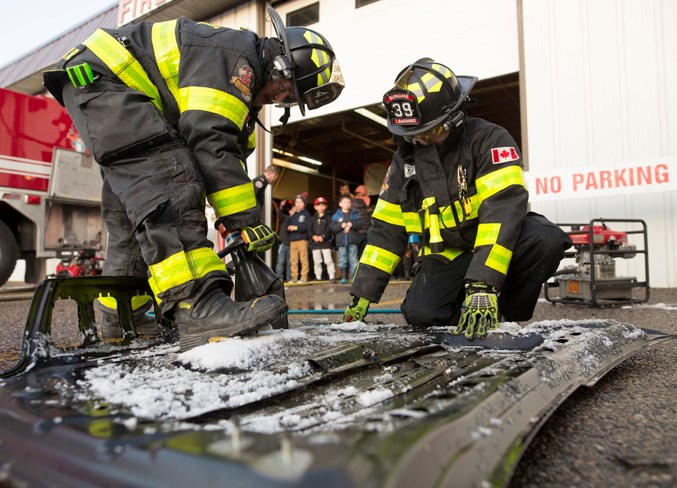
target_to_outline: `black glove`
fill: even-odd
[[[269,250],[277,242],[279,238],[271,228],[264,224],[260,224],[254,227],[246,226],[241,229],[242,238],[246,245],[247,251],[263,252]]]
[[[466,338],[471,339],[475,337],[483,338],[486,334],[487,328],[496,330],[499,326],[499,315],[497,301],[497,292],[496,288],[482,282],[474,282],[466,284],[466,297],[461,309],[461,316],[458,324],[452,332],[453,334],[457,335],[465,331]]]

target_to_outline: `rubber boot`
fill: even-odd
[[[120,327],[117,309],[106,306],[97,299],[93,302],[96,316],[97,333],[100,339],[106,343],[113,344],[122,342],[124,338],[122,328]],[[152,309],[152,300],[149,300],[132,312],[132,320],[135,330],[139,337],[146,339],[152,339],[160,336],[160,330],[154,316],[145,314]]]
[[[230,337],[249,334],[256,331],[274,322],[284,316],[288,309],[286,302],[277,295],[266,295],[247,302],[236,302],[232,300],[218,287],[211,287],[197,298],[182,300],[175,306],[174,319],[179,331],[180,350],[184,352],[210,342],[215,342]]]

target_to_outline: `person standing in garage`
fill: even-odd
[[[182,351],[204,344],[209,340],[254,332],[285,314],[288,306],[278,296],[264,296],[243,304],[230,300],[231,278],[206,237],[205,194],[216,213],[220,229],[227,239],[241,234],[248,251],[265,251],[275,243],[276,236],[268,226],[261,223],[261,214],[244,161],[254,148],[254,128],[262,105],[276,103],[286,106],[283,126],[293,106],[314,109],[336,100],[344,85],[332,46],[323,35],[303,27],[286,28],[275,10],[268,8],[278,38],[263,38],[248,30],[230,29],[184,18],[158,23],[143,22],[114,29],[100,29],[64,56],[55,69],[44,73],[45,86],[68,110],[84,142],[101,167],[103,178],[102,212],[110,235],[105,275],[146,275],[163,315],[177,324]],[[121,336],[115,300],[96,301],[99,330],[104,340]],[[150,302],[134,304],[137,326]]]
[[[562,230],[542,216],[527,211],[528,193],[523,177],[522,158],[516,143],[505,129],[482,119],[467,117],[464,109],[469,102],[469,92],[477,81],[475,77],[456,76],[449,67],[424,57],[403,69],[397,77],[393,88],[384,95],[383,102],[387,110],[388,126],[398,148],[384,180],[368,236],[368,241],[350,291],[352,299],[343,316],[347,321],[364,319],[371,302],[377,302],[406,249],[409,235],[423,235],[414,277],[401,308],[408,322],[415,326],[455,326],[452,333],[472,338],[485,336],[488,329],[498,329],[499,320],[522,321],[531,318],[543,283],[555,272],[571,240]]]
[[[289,238],[290,253],[291,273],[291,283],[297,283],[300,274],[300,282],[304,283],[308,281],[309,269],[309,241],[311,220],[310,213],[306,210],[307,198],[305,193],[296,196],[295,201],[294,212],[290,214],[287,227]]]

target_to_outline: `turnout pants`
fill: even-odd
[[[162,284],[159,295],[162,312],[169,312],[178,301],[189,297],[194,298],[207,289],[210,281],[218,281],[220,286],[230,291],[231,283],[224,266],[219,268],[217,255],[206,257],[212,265],[207,274],[180,267],[181,260],[193,262],[195,256],[213,252],[213,243],[207,239],[207,222],[204,211],[204,184],[192,154],[148,99],[118,82],[103,78],[81,90],[65,82],[63,89],[64,102],[78,131],[100,166],[103,178],[102,201],[102,215],[108,231],[108,245],[103,274],[117,276],[133,275],[148,276],[150,267],[153,282]],[[153,265],[157,265],[157,272],[153,274]],[[184,275],[172,274],[176,269]]]
[[[542,284],[555,273],[566,250],[573,244],[565,232],[541,215],[530,212],[522,221],[521,230],[513,255],[504,284],[498,298],[499,313],[504,321],[525,321],[531,318],[541,291]],[[422,327],[456,325],[465,296],[465,276],[473,256],[472,252],[465,252],[452,261],[437,255],[431,254],[423,257],[401,307],[402,312],[409,324]]]

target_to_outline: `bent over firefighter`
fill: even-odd
[[[103,270],[106,275],[146,275],[164,317],[177,323],[182,351],[215,339],[253,332],[286,314],[287,306],[281,297],[268,295],[238,304],[230,299],[232,281],[207,236],[205,194],[226,234],[240,232],[249,251],[265,251],[274,244],[276,235],[262,222],[253,184],[246,172],[245,160],[254,148],[254,126],[262,105],[275,103],[286,107],[283,125],[289,117],[289,106],[314,109],[337,99],[344,85],[333,49],[324,35],[303,27],[286,28],[273,8],[268,9],[278,37],[263,38],[248,30],[235,30],[183,18],[164,22],[135,24],[114,29],[99,29],[59,61],[57,69],[44,73],[45,86],[68,110],[86,145],[100,166],[103,177],[102,211],[109,235],[108,256]],[[100,336],[111,343],[122,336],[116,314],[116,299],[102,296],[95,304]],[[144,313],[151,297],[140,297],[132,304],[137,332],[155,333],[157,326]]]

